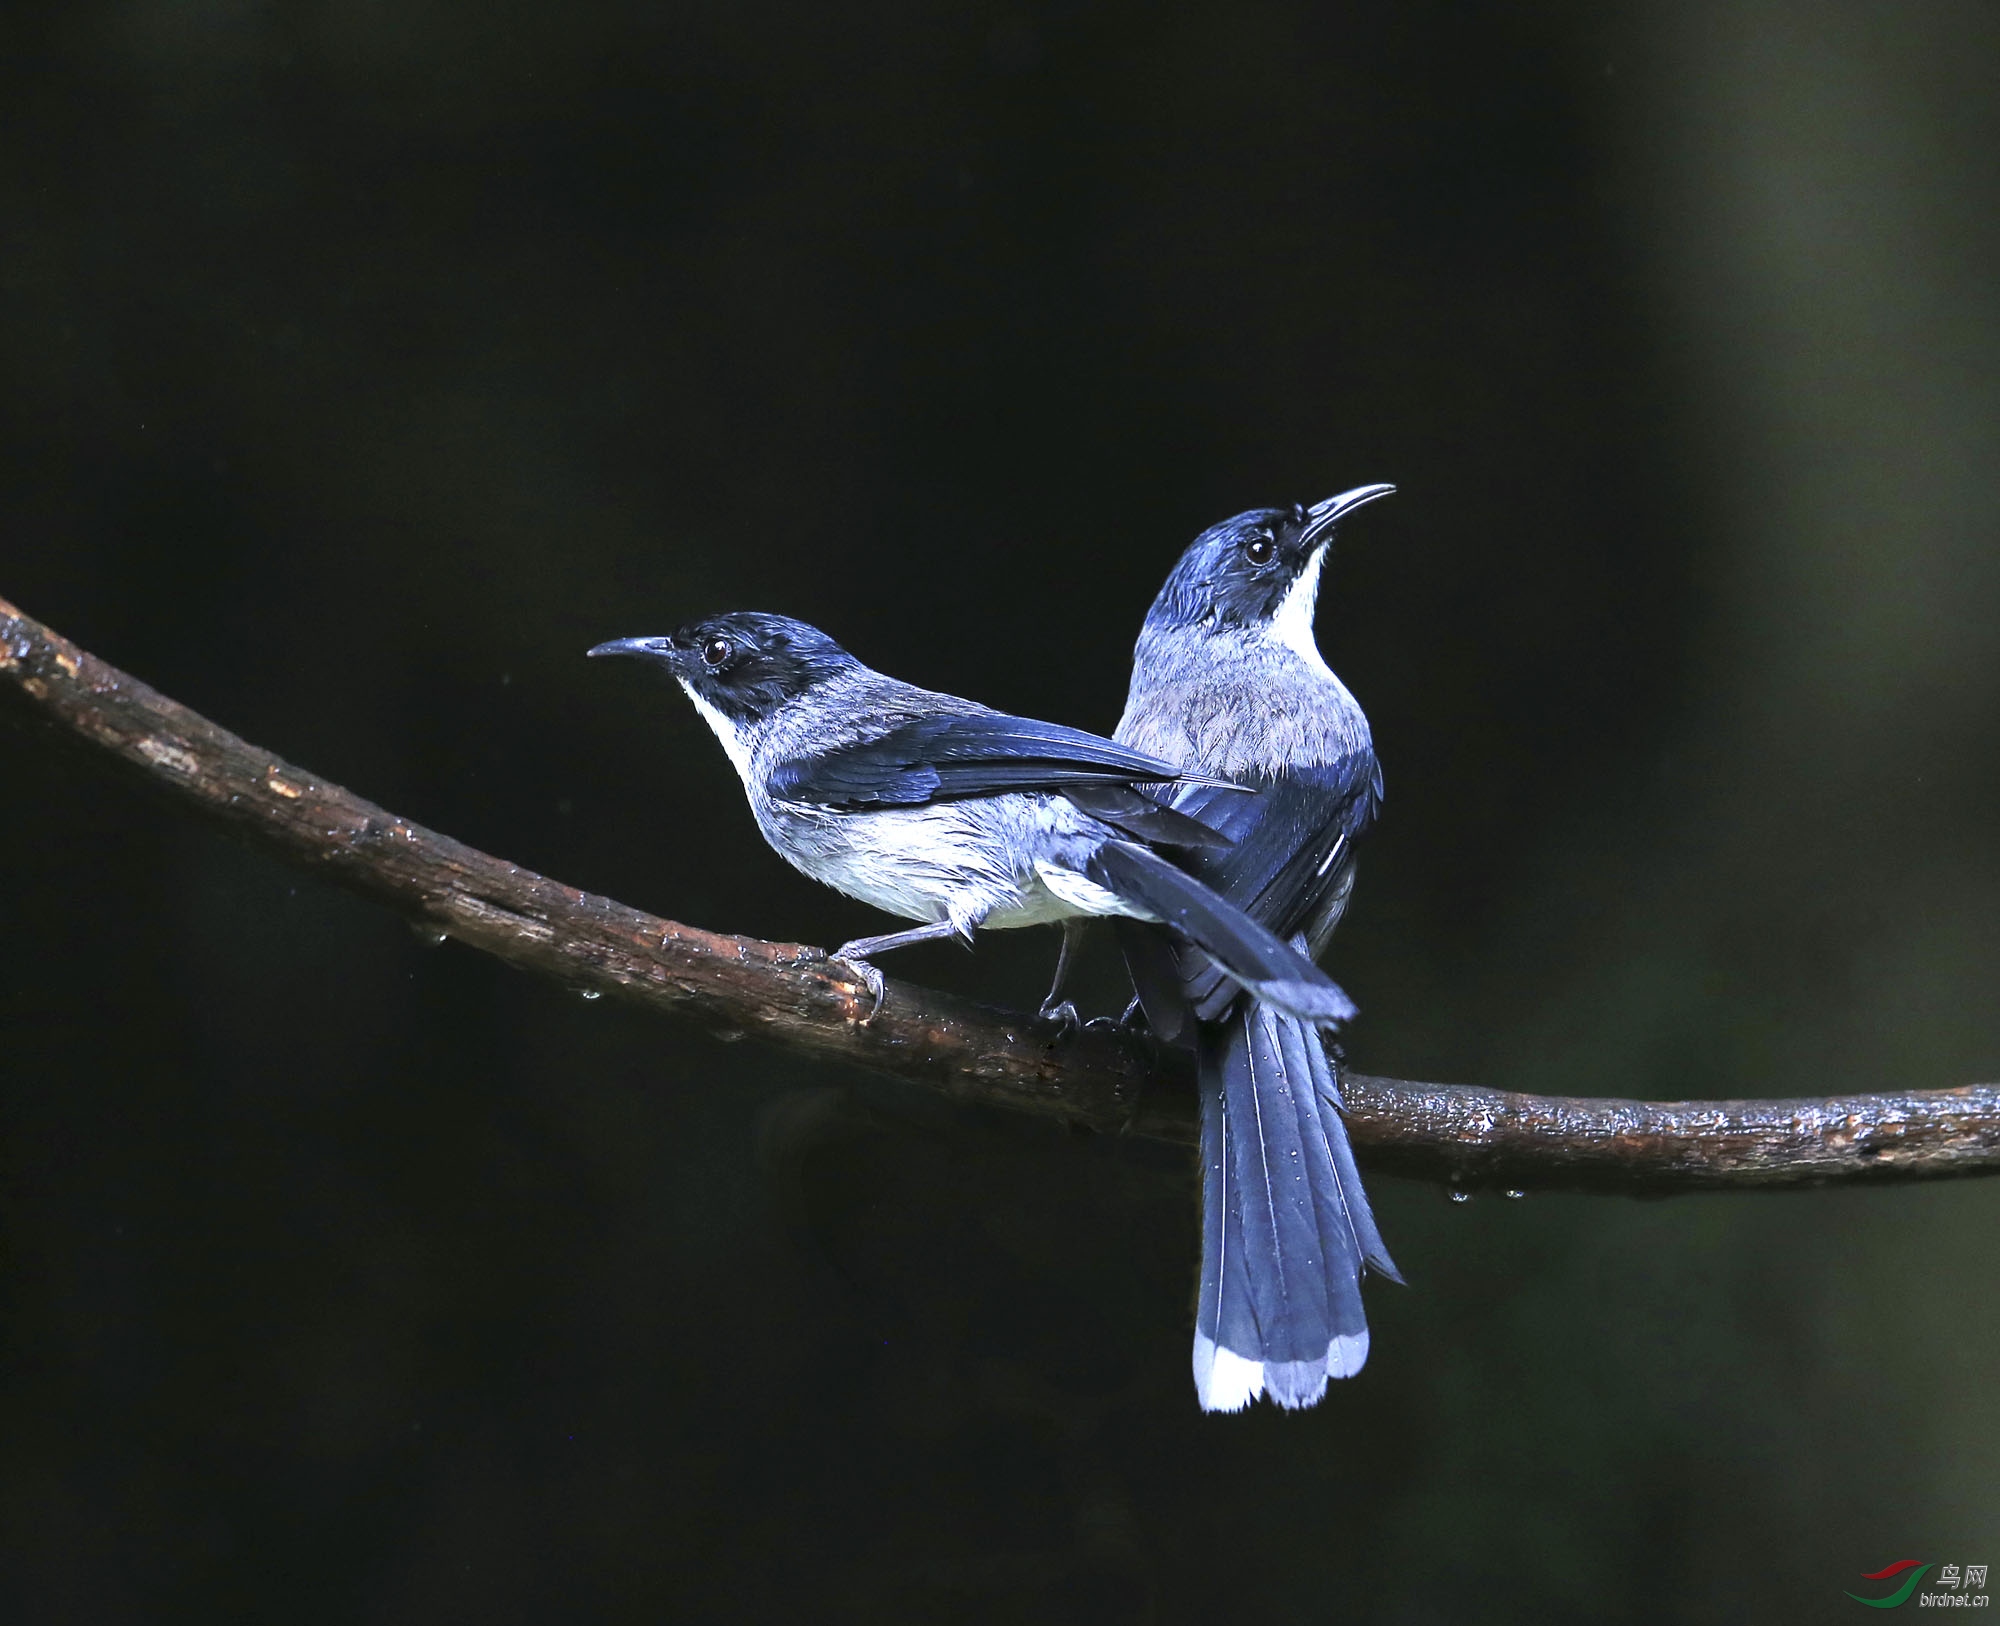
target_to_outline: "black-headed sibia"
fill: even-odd
[[[743,611],[704,619],[664,637],[625,638],[596,646],[590,655],[638,657],[670,672],[711,727],[743,783],[756,822],[771,847],[806,875],[919,926],[848,942],[835,952],[869,986],[879,1010],[884,984],[870,957],[908,944],[1088,916],[1118,916],[1166,925],[1177,941],[1198,946],[1228,980],[1303,1023],[1338,1022],[1353,1010],[1347,998],[1307,957],[1161,855],[1159,846],[1191,852],[1227,844],[1210,829],[1139,794],[1138,785],[1198,784],[1221,796],[1233,795],[1213,777],[1080,730],[999,713],[970,701],[912,686],[872,670],[814,627],[782,616]]]
[[[1221,793],[1195,777],[1164,788],[1169,804],[1230,836],[1230,846],[1190,851],[1187,866],[1220,894],[1316,960],[1345,910],[1354,881],[1354,843],[1374,819],[1384,789],[1365,713],[1319,653],[1312,625],[1327,550],[1341,518],[1395,489],[1371,484],[1305,508],[1252,510],[1208,529],[1186,550],[1151,607],[1138,640],[1127,704],[1115,738],[1137,751],[1253,790]],[[1120,933],[1149,1023],[1170,1039],[1193,1025],[1202,1098],[1203,1250],[1193,1362],[1198,1396],[1205,1410],[1238,1410],[1263,1393],[1285,1408],[1316,1404],[1330,1379],[1355,1375],[1369,1352],[1360,1284],[1365,1269],[1399,1280],[1363,1193],[1341,1115],[1337,1064],[1315,1026],[1231,986],[1204,956],[1127,926]]]

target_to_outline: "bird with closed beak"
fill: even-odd
[[[1373,821],[1384,790],[1366,714],[1322,658],[1312,630],[1319,584],[1334,530],[1349,513],[1394,491],[1378,483],[1346,492],[1311,507],[1251,510],[1206,530],[1186,549],[1150,608],[1138,640],[1126,707],[1114,737],[1133,750],[1176,764],[1188,776],[1153,793],[1230,838],[1228,845],[1189,851],[1186,867],[1234,905],[1316,961],[1345,910],[1355,878],[1354,844]],[[1202,1101],[1203,1247],[1193,1362],[1198,1397],[1205,1410],[1237,1411],[1261,1394],[1290,1409],[1317,1403],[1331,1379],[1355,1375],[1366,1359],[1370,1340],[1359,1287],[1365,1270],[1402,1281],[1382,1241],[1357,1173],[1340,1109],[1338,1061],[1315,1024],[1236,986],[1198,946],[1171,942],[1146,928],[1120,922],[1120,935],[1148,1022],[1168,1039],[1193,1034]]]
[[[1353,1010],[1344,993],[1305,955],[1165,856],[1225,848],[1230,840],[1195,818],[1141,795],[1139,786],[1199,787],[1225,800],[1234,794],[1219,777],[1079,730],[1016,716],[895,680],[868,667],[815,627],[778,615],[742,611],[703,619],[665,636],[618,639],[588,653],[639,659],[670,673],[711,727],[742,783],[766,842],[803,873],[917,926],[848,942],[836,951],[882,1005],[883,983],[871,957],[910,944],[1090,915],[1150,922],[1176,947],[1198,952],[1223,981],[1303,1025],[1338,1022]]]

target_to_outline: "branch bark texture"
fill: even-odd
[[[923,1084],[959,1098],[1182,1143],[1194,1141],[1195,1105],[1189,1059],[1129,1032],[1092,1029],[1064,1038],[1033,1018],[892,980],[879,1015],[866,1022],[869,994],[818,949],[702,931],[579,891],[419,826],[248,743],[81,649],[0,599],[0,699],[72,735],[210,817],[439,933],[575,989],[650,1007],[731,1039],[750,1035],[793,1051]],[[1346,1074],[1346,1114],[1357,1151],[1370,1167],[1470,1188],[1575,1189],[1630,1193],[1929,1178],[2000,1172],[2000,1085],[1807,1099],[1657,1102],[1541,1096]]]

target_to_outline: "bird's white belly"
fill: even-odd
[[[777,804],[771,815],[785,824],[785,839],[772,842],[797,867],[816,880],[901,918],[927,923],[946,919],[987,929],[1009,929],[1056,922],[1080,914],[1129,913],[1112,894],[1050,855],[1048,840],[1003,839],[1002,825],[1069,823],[1079,818],[1066,804],[1044,806],[1041,798],[1008,797],[847,814],[798,804]]]
[[[950,804],[846,814],[786,803],[776,811],[788,824],[789,841],[773,843],[795,866],[822,883],[901,918],[928,923],[948,918],[973,924],[1016,909],[1024,902],[1022,880],[993,862],[992,844],[970,839],[964,808]]]

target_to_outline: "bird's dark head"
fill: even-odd
[[[1395,491],[1392,485],[1378,484],[1357,488],[1308,507],[1252,510],[1220,523],[1201,534],[1182,555],[1148,613],[1147,631],[1202,627],[1213,629],[1274,627],[1290,641],[1311,641],[1311,624],[1324,557],[1340,520],[1357,508]]]
[[[703,618],[664,636],[619,639],[591,648],[590,657],[627,656],[651,661],[671,672],[715,724],[718,717],[734,727],[757,723],[831,676],[854,669],[860,664],[828,636],[810,625],[787,617],[754,612],[735,612]]]

